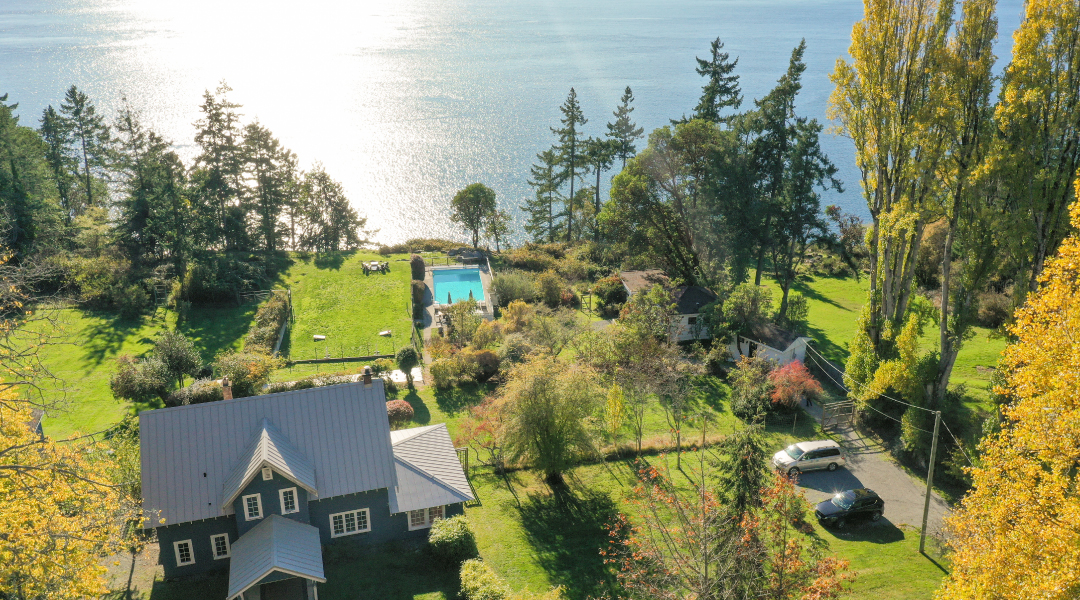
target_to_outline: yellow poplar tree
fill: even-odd
[[[14,600],[74,600],[101,596],[106,590],[104,557],[124,551],[124,535],[136,516],[135,507],[115,479],[115,467],[104,446],[83,440],[57,443],[39,436],[26,425],[32,418],[29,407],[15,408],[19,403],[0,402],[0,596]],[[10,400],[11,390],[2,393]]]
[[[1016,399],[1002,409],[1004,419],[1001,432],[984,440],[979,465],[970,469],[974,488],[946,523],[954,553],[952,572],[937,594],[938,600],[1015,598],[1070,599],[1080,597],[1080,472],[1080,307],[1080,239],[1075,234],[1065,239],[1056,258],[1049,260],[1039,280],[1040,288],[1017,313],[1016,323],[1009,330],[1018,339],[1004,351],[1001,364],[1006,383],[998,392]],[[1074,202],[1070,208],[1072,228],[1080,228],[1080,203]]]

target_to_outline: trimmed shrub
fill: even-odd
[[[730,376],[731,388],[731,410],[734,415],[748,423],[763,417],[770,407],[771,401],[771,388],[769,376],[773,363],[759,357],[743,357],[738,362],[736,368]]]
[[[419,254],[412,254],[410,258],[410,265],[413,280],[418,280],[422,282],[425,278],[426,270],[426,265],[424,260]]]
[[[421,280],[412,280],[411,285],[412,300],[414,307],[414,309],[423,307],[427,290],[427,286],[425,282]],[[418,309],[413,312],[420,312]]]
[[[434,360],[429,369],[435,387],[439,389],[447,389],[453,386],[455,382],[455,375],[458,370],[454,367],[454,358],[442,358]]]
[[[458,515],[452,518],[436,520],[430,529],[428,539],[430,551],[438,561],[446,565],[459,565],[466,560],[475,558],[479,556],[475,538],[464,515]]]
[[[567,289],[562,292],[560,300],[561,305],[567,307],[575,307],[579,305],[579,300],[575,292],[571,289]]]
[[[558,263],[551,255],[540,252],[533,249],[529,246],[525,246],[503,253],[503,260],[512,267],[529,271],[540,272],[554,269]]]
[[[1012,303],[1010,297],[1005,294],[990,292],[984,292],[978,296],[979,304],[977,319],[979,324],[985,327],[993,329],[999,327],[1008,321],[1012,315]]]
[[[188,403],[193,404],[212,402],[220,401],[224,399],[223,390],[220,382],[216,380],[203,379],[196,381],[186,388],[189,392]]]
[[[613,318],[617,316],[628,296],[625,287],[617,275],[613,275],[599,280],[593,286],[591,290],[597,301],[597,307],[602,316]]]
[[[389,423],[392,429],[397,429],[412,420],[414,416],[414,410],[408,402],[400,400],[392,400],[386,403]]]
[[[527,327],[532,317],[532,308],[523,301],[518,300],[509,304],[503,312],[502,317],[507,332],[514,333],[522,330]]]
[[[563,292],[566,288],[565,280],[554,271],[549,270],[541,274],[537,277],[537,287],[539,291],[539,297],[549,308],[556,308],[560,304]]]
[[[466,600],[507,600],[512,592],[506,582],[495,573],[493,569],[479,558],[468,560],[462,563],[460,572],[461,588],[461,596]]]
[[[478,382],[482,382],[486,381],[496,374],[499,370],[501,360],[497,354],[493,351],[480,349],[481,350],[466,350],[459,354],[462,360],[466,360],[471,362],[476,365],[475,377]]]
[[[472,344],[475,348],[482,349],[496,344],[501,340],[502,336],[500,325],[494,321],[483,321],[473,335]]]
[[[394,362],[389,358],[381,358],[374,361],[371,366],[373,375],[377,375],[394,370],[395,366]]]
[[[272,352],[282,326],[288,317],[288,304],[287,297],[283,294],[274,293],[260,306],[255,316],[255,322],[246,337],[244,346],[245,350],[262,352],[268,354]]]
[[[270,373],[281,365],[281,361],[263,353],[253,352],[236,352],[230,351],[218,357],[214,362],[217,371],[228,378],[232,387],[233,398],[246,397],[256,395],[262,386],[268,383]]]
[[[388,398],[397,398],[399,393],[399,389],[397,383],[392,380],[389,376],[383,376],[382,379],[384,383],[384,389],[385,393]]]
[[[397,351],[395,358],[398,368],[405,374],[407,383],[410,389],[413,389],[412,369],[420,365],[420,358],[412,345],[406,345]]]
[[[152,356],[140,361],[128,355],[123,355],[117,358],[117,369],[110,379],[110,388],[114,397],[136,401],[146,401],[156,398],[166,398],[170,379],[166,365],[160,360]]]
[[[524,361],[526,356],[533,350],[525,336],[519,333],[513,333],[504,337],[502,346],[499,349],[499,354],[501,359],[513,363],[520,363]]]
[[[504,274],[496,275],[491,282],[501,308],[516,300],[531,302],[536,298],[536,285],[531,277],[522,273],[511,272]]]

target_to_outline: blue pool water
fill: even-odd
[[[474,299],[478,301],[485,301],[485,296],[478,269],[437,269],[433,271],[434,287],[434,301],[441,304],[447,302],[448,297],[452,299],[450,303],[468,299],[471,290]]]

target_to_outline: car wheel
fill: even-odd
[[[872,521],[876,522],[877,521],[881,518],[882,514],[880,511],[874,511],[871,515],[870,517]]]
[[[836,522],[836,528],[841,530],[845,528],[846,526],[846,521],[842,519],[841,519]]]
[[[836,463],[830,463],[827,468],[829,472],[834,471],[839,467]]]
[[[793,467],[788,470],[788,475],[792,477],[796,476],[800,473],[800,469],[797,467]]]

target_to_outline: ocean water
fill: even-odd
[[[499,206],[516,215],[518,240],[522,239],[520,206],[531,193],[526,180],[535,155],[555,142],[549,128],[558,123],[559,107],[574,86],[587,118],[586,135],[602,135],[626,85],[634,88],[636,122],[648,132],[692,111],[703,81],[694,71],[694,56],[707,56],[711,39],[722,38],[737,64],[746,104],[768,92],[785,69],[792,49],[805,37],[808,46],[798,112],[823,121],[831,85],[827,77],[838,57],[846,56],[852,26],[862,15],[862,2],[853,0],[309,0],[0,0],[0,94],[9,93],[24,124],[36,124],[44,107],[59,104],[68,85],[79,85],[111,119],[124,98],[144,114],[144,120],[172,141],[186,160],[195,155],[192,139],[203,92],[227,81],[246,121],[257,119],[299,156],[303,168],[320,161],[345,189],[380,241],[389,243],[423,235],[466,239],[446,218],[454,192],[477,180],[497,191]],[[822,142],[846,186],[843,194],[828,193],[823,201],[866,216],[850,141],[828,134]],[[999,3],[999,66],[1007,62],[1022,0]],[[603,176],[604,188],[615,172]]]

